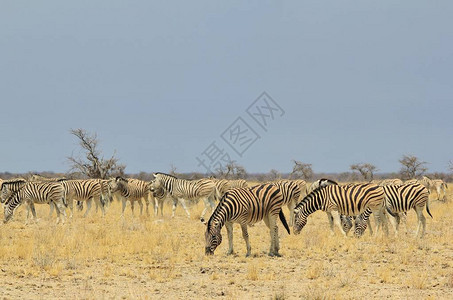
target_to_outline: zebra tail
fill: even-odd
[[[386,209],[389,214],[393,217],[396,218],[397,216],[397,214],[393,213],[387,205],[386,208]]]
[[[287,230],[288,234],[290,234],[290,229],[288,225],[284,214],[282,210],[280,210],[279,215],[279,217],[282,223],[286,230]]]
[[[431,217],[432,219],[433,217],[429,209],[429,198],[426,202],[426,208],[427,212]]]

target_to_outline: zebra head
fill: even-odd
[[[350,231],[353,226],[352,221],[352,217],[344,215],[340,215],[341,224],[343,229],[346,234]]]
[[[121,189],[126,185],[127,185],[127,179],[126,179],[119,176],[118,177],[110,179],[107,184],[109,189],[113,193]]]
[[[211,221],[211,219],[206,223],[202,221],[204,223],[208,226],[207,227],[205,234],[205,255],[213,255],[216,248],[221,244],[222,240],[221,232],[220,228],[219,223],[218,221]]]
[[[362,236],[365,231],[367,227],[367,222],[362,219],[361,216],[357,216],[355,219],[354,230],[354,236],[358,238]]]
[[[297,206],[294,212],[294,220],[293,231],[295,235],[298,235],[307,223],[307,217],[305,213],[304,215],[304,210],[302,206],[298,207]]]

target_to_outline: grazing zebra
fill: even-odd
[[[414,184],[419,183],[419,180],[415,179],[412,179],[404,181],[404,184]]]
[[[52,203],[55,205],[57,212],[57,223],[60,223],[60,214],[64,215],[63,216],[62,220],[64,224],[64,219],[66,215],[65,210],[65,192],[63,187],[60,183],[54,182],[26,182],[19,190],[11,193],[5,201],[4,218],[4,223],[7,223],[12,217],[15,209],[24,202],[29,205],[35,220],[37,220],[36,216],[36,212],[34,207],[34,203],[42,204],[45,203],[49,204]]]
[[[204,216],[210,206],[212,211],[214,208],[214,200],[219,197],[219,193],[213,180],[209,179],[203,179],[191,181],[177,178],[171,175],[160,173],[153,173],[154,178],[151,182],[151,191],[153,192],[161,187],[165,189],[169,196],[171,196],[173,201],[172,213],[172,217],[174,217],[177,203],[180,202],[189,218],[190,218],[190,213],[186,207],[185,200],[196,200],[203,199],[205,206],[200,218],[204,222]]]
[[[118,177],[110,179],[109,184],[112,193],[118,192],[121,198],[122,202],[122,208],[121,217],[124,217],[124,213],[127,201],[129,200],[131,204],[132,215],[134,215],[134,206],[136,200],[140,207],[140,215],[144,214],[143,213],[143,208],[142,197],[145,201],[146,209],[146,213],[149,217],[149,209],[150,187],[149,183],[138,179],[134,179],[130,178],[126,179],[121,177]]]
[[[1,202],[4,207],[8,203],[5,203],[6,199],[12,194],[10,193],[16,192],[25,185],[27,181],[25,179],[21,178],[17,178],[13,179],[7,180],[2,180],[0,188],[1,190]]]
[[[222,242],[221,229],[224,224],[228,232],[229,248],[227,254],[233,254],[233,223],[240,223],[242,230],[242,234],[246,244],[247,251],[246,256],[250,256],[251,252],[251,248],[247,229],[247,225],[254,224],[262,219],[270,230],[271,242],[269,256],[280,256],[279,251],[279,245],[278,228],[276,222],[278,215],[289,234],[289,229],[282,211],[282,206],[284,202],[283,195],[277,186],[273,184],[263,184],[248,188],[239,188],[230,190],[225,193],[208,221],[205,236],[205,255],[213,255],[215,250]]]
[[[100,202],[100,206],[102,211],[102,215],[105,216],[105,212],[104,205],[102,197],[102,187],[101,182],[97,179],[81,179],[69,180],[61,179],[57,181],[63,185],[67,202],[71,211],[70,217],[73,218],[73,201],[76,200],[80,202],[85,201],[87,202],[87,209],[84,215],[86,218],[91,208],[91,204],[93,200],[96,202]],[[50,214],[52,214],[52,206],[51,210]]]
[[[326,187],[324,186],[333,185],[339,185],[337,182],[330,179],[325,178],[321,178],[321,179],[314,181],[307,189],[306,193],[307,195],[316,189]],[[340,214],[340,218],[343,229],[345,231],[346,235],[352,227],[352,223],[351,219],[346,216]],[[330,211],[326,211],[327,216],[329,223],[330,230],[332,236],[334,233],[334,219]]]
[[[397,178],[393,179],[385,179],[381,181],[378,185],[380,186],[393,185],[399,185],[403,184],[403,181],[400,179]]]
[[[50,178],[38,175],[39,174],[33,174],[29,177],[28,181],[38,181],[36,182],[44,181],[51,181],[55,182],[61,180],[65,180],[68,178],[62,177],[58,177]]]
[[[347,186],[331,185],[316,189],[305,197],[295,208],[295,216],[294,233],[299,234],[303,227],[306,225],[308,216],[318,210],[322,210],[326,212],[331,212],[335,223],[336,223],[343,235],[346,235],[340,220],[340,214],[347,216],[355,216],[363,213],[368,210],[367,214],[362,216],[362,221],[367,221],[368,217],[371,212],[375,213],[379,228],[381,221],[385,224],[384,211],[384,193],[383,189],[375,184],[369,183],[357,184]],[[355,227],[355,235],[360,237],[363,233],[363,226]]]
[[[302,193],[300,188],[301,186],[300,182],[293,180],[277,180],[279,181],[273,182],[281,191],[284,197],[284,204],[282,205],[287,205],[290,213],[290,218],[289,225],[293,227],[294,221],[294,209],[298,202],[299,203],[300,196]]]
[[[418,219],[418,225],[416,235],[418,237],[420,229],[422,226],[422,232],[420,237],[424,237],[426,226],[426,218],[424,217],[423,210],[424,206],[426,206],[427,213],[433,218],[429,210],[429,193],[426,187],[421,184],[415,184],[391,185],[383,187],[385,195],[385,205],[387,212],[391,215],[390,220],[395,230],[395,235],[397,235],[400,221],[400,214],[408,211],[412,209],[416,211]]]

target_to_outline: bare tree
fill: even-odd
[[[368,163],[358,163],[350,165],[350,169],[353,171],[358,171],[361,175],[365,181],[369,181],[373,180],[374,176],[374,173],[378,170],[377,167],[372,164]]]
[[[416,156],[412,155],[403,155],[403,157],[398,161],[400,162],[402,166],[400,172],[401,175],[403,179],[410,179],[417,178],[421,176],[428,170],[425,166],[427,162],[420,161]]]
[[[268,177],[267,175],[269,181],[273,181],[276,180],[281,179],[281,174],[278,170],[274,169],[271,169],[268,175]]]
[[[453,173],[453,161],[449,161],[449,168],[452,173]]]
[[[313,176],[312,164],[303,163],[299,161],[293,160],[294,166],[293,165],[293,170],[290,175],[293,178],[301,178],[305,180],[310,180]]]
[[[124,175],[125,165],[119,164],[119,160],[115,156],[115,152],[110,159],[104,159],[101,152],[98,148],[99,141],[96,134],[90,135],[85,129],[71,129],[70,133],[79,139],[79,144],[84,152],[85,156],[84,158],[78,157],[71,155],[68,159],[71,164],[71,168],[70,171],[76,171],[90,178],[98,178],[105,179],[112,175],[120,176]]]

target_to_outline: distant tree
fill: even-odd
[[[353,171],[358,171],[365,181],[369,181],[373,180],[374,176],[374,173],[378,170],[377,167],[372,164],[368,163],[358,163],[350,165],[350,169]]]
[[[413,155],[403,155],[403,156],[399,161],[402,166],[400,170],[400,173],[403,179],[410,179],[417,178],[421,176],[428,170],[425,166],[427,162],[419,161],[421,160],[417,157]]]
[[[450,161],[449,164],[449,168],[452,173],[453,173],[453,161]]]
[[[85,156],[84,158],[71,155],[68,159],[71,164],[70,172],[78,172],[90,178],[98,178],[105,179],[111,176],[124,176],[125,165],[119,164],[119,160],[114,153],[110,159],[104,159],[101,152],[98,147],[99,142],[96,134],[90,134],[83,129],[71,129],[70,133],[79,139],[79,144]]]
[[[281,174],[278,170],[274,169],[271,169],[267,176],[267,178],[269,181],[273,181],[276,180],[281,179]]]
[[[216,177],[218,178],[235,179],[244,179],[247,177],[247,173],[244,167],[240,165],[235,161],[230,161],[223,167],[218,168]]]
[[[310,164],[299,162],[301,161],[292,160],[294,164],[293,169],[290,175],[291,178],[301,178],[305,180],[310,180],[313,176],[313,174],[312,165]]]
[[[177,169],[175,165],[173,164],[171,164],[170,167],[169,174],[174,176],[177,177],[180,175],[177,173]]]

